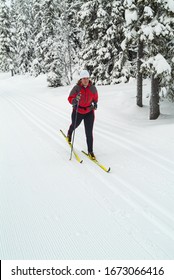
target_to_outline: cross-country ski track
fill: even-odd
[[[99,96],[99,104],[98,109],[95,113],[94,138],[94,151],[99,161],[106,166],[111,168],[111,173],[106,173],[82,154],[81,150],[86,150],[86,143],[83,122],[76,131],[74,147],[84,162],[80,165],[75,159],[69,160],[70,149],[59,130],[61,129],[66,133],[70,123],[71,107],[67,100],[71,86],[60,87],[55,89],[48,88],[44,81],[45,77],[35,78],[21,76],[12,78],[4,76],[0,85],[0,129],[1,133],[0,142],[1,149],[0,162],[0,186],[1,190],[0,209],[1,228],[0,233],[0,259],[170,259],[174,257],[174,152],[173,145],[174,141],[173,120],[167,109],[172,111],[170,105],[162,104],[165,112],[157,121],[148,121],[148,99],[144,98],[145,105],[142,109],[135,107],[136,83],[107,86],[98,86]],[[149,86],[148,82],[144,89],[148,92]]]

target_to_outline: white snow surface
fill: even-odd
[[[171,10],[173,13],[174,11],[174,1],[172,0],[167,0],[167,4],[166,4],[170,11]]]
[[[153,121],[148,120],[150,81],[144,81],[144,108],[136,107],[136,82],[132,81],[126,84],[103,86],[98,86],[99,96],[98,109],[95,113],[94,140],[94,151],[99,161],[106,166],[111,168],[111,173],[106,173],[81,153],[81,149],[86,150],[86,144],[83,123],[76,130],[74,146],[83,160],[82,164],[78,163],[74,157],[70,160],[70,148],[58,130],[61,129],[66,133],[70,124],[71,107],[67,100],[69,92],[73,85],[56,88],[48,88],[46,84],[46,76],[41,76],[36,78],[25,76],[10,77],[10,73],[0,74],[0,184],[0,259],[63,259],[74,260],[97,259],[174,259],[174,126],[174,115],[173,104],[166,101],[161,102],[161,115],[157,120]]]
[[[137,16],[137,11],[135,10],[130,10],[126,9],[125,12],[125,16],[126,24],[128,25],[137,20],[138,14]]]
[[[157,54],[154,58],[154,60],[153,65],[158,75],[159,74],[163,74],[161,73],[165,72],[170,75],[171,73],[171,67],[165,59],[161,54]]]

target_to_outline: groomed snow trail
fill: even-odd
[[[83,124],[76,131],[75,147],[84,162],[80,165],[74,158],[69,162],[70,149],[59,132],[60,128],[66,133],[70,123],[71,107],[66,100],[71,87],[63,87],[55,89],[46,88],[45,77],[40,77],[36,79],[29,77],[6,78],[0,80],[0,129],[1,133],[0,142],[1,149],[0,160],[0,188],[1,192],[0,203],[0,218],[1,222],[0,237],[0,259],[174,259],[174,207],[173,203],[174,193],[174,152],[172,148],[174,141],[174,137],[172,119],[164,114],[160,119],[153,123],[148,120],[147,114],[148,110],[147,105],[141,110],[135,107],[135,84],[98,87],[100,100],[96,116],[94,131],[94,151],[100,162],[107,166],[111,166],[111,173],[107,174],[83,155],[80,151],[86,149],[86,145]]]

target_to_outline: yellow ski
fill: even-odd
[[[91,159],[88,154],[84,151],[81,152],[86,155],[90,160],[96,164],[102,169],[106,172],[109,173],[111,169],[109,168],[111,167],[107,168],[103,165],[101,164],[100,164],[98,160],[96,159]]]

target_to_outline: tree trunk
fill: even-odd
[[[152,74],[151,81],[151,89],[150,106],[150,120],[154,120],[158,118],[160,114],[159,97],[159,78],[155,78],[154,74]]]
[[[69,36],[68,34],[68,49],[69,63],[69,69],[70,81],[72,81],[72,59],[71,52],[71,48]]]
[[[142,97],[142,93],[143,89],[142,90],[143,85],[142,87],[143,82],[142,73],[140,71],[141,66],[142,62],[141,60],[143,56],[143,41],[139,41],[141,40],[139,38],[138,43],[137,60],[137,104],[139,107],[143,107]]]

